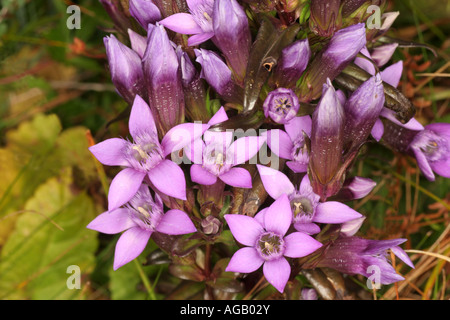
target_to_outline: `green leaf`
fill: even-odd
[[[69,299],[77,297],[81,291],[68,288],[67,281],[71,274],[67,272],[69,266],[78,266],[82,274],[89,274],[92,270],[95,259],[94,255],[98,245],[96,232],[86,229],[86,225],[94,218],[97,213],[94,203],[86,193],[75,194],[72,188],[72,173],[70,169],[66,169],[57,177],[51,178],[37,189],[33,197],[27,201],[24,212],[17,220],[15,228],[2,249],[0,264],[0,297],[10,299]],[[81,281],[81,289],[86,284]]]

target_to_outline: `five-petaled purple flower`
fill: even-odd
[[[434,124],[427,125],[424,130],[418,132],[410,144],[409,149],[413,153],[416,158],[418,166],[427,179],[431,181],[435,180],[434,172],[444,177],[450,178],[450,124],[446,123],[432,123]]]
[[[219,179],[231,186],[243,188],[252,188],[252,178],[250,174],[246,169],[236,166],[244,163],[256,155],[266,139],[260,136],[248,136],[239,138],[233,141],[234,132],[218,132],[206,131],[203,137],[203,141],[200,139],[194,140],[193,143],[185,147],[186,155],[193,163],[190,169],[191,181],[204,185],[212,185]],[[222,107],[207,124],[211,125],[216,124],[229,119]]]
[[[297,190],[287,176],[283,173],[275,169],[261,165],[257,165],[261,180],[267,192],[273,199],[277,199],[287,194],[291,206],[294,228],[298,231],[310,234],[315,234],[320,232],[320,227],[315,223],[338,224],[342,224],[353,220],[360,219],[362,215],[346,205],[336,201],[319,202],[320,196],[313,192],[308,175],[304,176]]]
[[[197,230],[187,214],[181,210],[173,209],[164,213],[162,198],[156,193],[154,201],[148,186],[142,183],[138,191],[130,201],[123,207],[110,211],[105,212],[101,214],[88,224],[87,228],[107,234],[114,234],[123,232],[116,245],[113,270],[116,270],[139,256],[145,248],[151,236],[154,232],[158,232],[171,235],[181,235],[196,232]]]
[[[277,89],[270,92],[269,93],[266,98],[263,105],[264,114],[266,118],[269,117],[276,123],[285,124],[295,117],[300,107],[299,101],[296,95],[293,90],[286,88],[281,88],[281,87]]]
[[[287,195],[283,195],[269,207],[262,210],[254,217],[237,214],[227,214],[224,217],[233,235],[238,242],[245,246],[234,253],[225,271],[244,273],[250,273],[255,271],[263,265],[263,273],[268,282],[272,284],[279,292],[283,292],[291,272],[291,268],[288,260],[284,257],[294,258],[305,257],[320,248],[322,244],[310,236],[300,232],[294,232],[287,235],[286,234],[292,223],[292,216],[290,206],[290,202]]]
[[[135,99],[130,113],[129,128],[133,141],[117,138],[111,138],[101,142],[89,148],[92,153],[101,163],[111,166],[124,166],[125,168],[116,175],[111,183],[108,198],[108,210],[110,211],[118,208],[126,203],[135,195],[144,179],[147,176],[154,187],[161,192],[171,197],[186,200],[186,183],[184,173],[178,165],[165,157],[173,152],[179,150],[196,138],[200,137],[209,126],[205,124],[184,123],[176,126],[169,130],[160,143],[158,139],[157,131],[152,113],[148,105],[138,94]]]

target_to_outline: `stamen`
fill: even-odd
[[[148,154],[143,150],[142,149],[139,145],[135,145],[131,148],[134,150],[138,152],[140,157],[143,159],[147,159],[148,158]]]

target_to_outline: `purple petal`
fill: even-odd
[[[268,208],[265,208],[261,210],[254,216],[255,221],[256,220],[257,221],[264,227],[264,225],[265,213],[266,213]]]
[[[156,5],[150,0],[129,0],[129,11],[131,15],[135,18],[144,29],[147,29],[148,24],[152,24],[156,22],[161,19],[161,15],[160,11]]]
[[[233,153],[233,165],[241,164],[247,161],[257,154],[262,145],[266,141],[266,137],[254,136],[250,136],[244,137],[238,139],[229,146]]]
[[[119,208],[112,211],[111,212],[107,211],[99,215],[87,225],[87,228],[98,231],[102,233],[109,234],[114,234],[119,233],[128,229],[136,225],[130,217],[128,209],[124,208]]]
[[[333,223],[337,224],[360,218],[363,216],[353,209],[346,205],[336,201],[328,201],[323,203],[319,203],[316,208],[316,211],[314,216],[313,221],[319,223]]]
[[[376,141],[380,141],[380,140],[384,133],[384,127],[383,122],[379,119],[378,118],[375,122],[373,128],[372,126],[371,134]]]
[[[435,176],[431,167],[425,155],[420,149],[414,147],[413,151],[416,158],[417,163],[419,167],[419,168],[426,178],[426,179],[430,181],[434,181],[435,180]]]
[[[281,130],[277,129],[273,129],[266,132],[262,132],[260,136],[265,136],[267,144],[272,152],[276,154],[278,157],[291,160],[292,158],[292,151],[294,147],[291,139],[287,133]]]
[[[286,164],[294,173],[300,173],[307,172],[308,164],[304,164],[299,162],[293,161],[287,161]]]
[[[118,138],[111,138],[89,147],[90,152],[93,154],[98,161],[105,165],[114,166],[127,166],[128,163],[124,156],[124,152],[123,151],[128,141]]]
[[[284,254],[285,256],[293,258],[297,258],[307,256],[321,247],[322,247],[322,243],[321,243],[310,236],[299,232],[293,232],[284,238],[286,247]]]
[[[163,26],[175,32],[182,34],[196,34],[203,33],[203,31],[194,19],[192,15],[187,13],[177,13],[167,17],[159,22]]]
[[[214,32],[204,32],[206,33],[202,33],[196,34],[188,38],[188,46],[195,46],[200,44],[210,39],[214,36]]]
[[[412,268],[415,269],[415,267],[414,265],[405,251],[398,246],[394,246],[390,248],[391,250],[395,255],[396,256],[407,265]]]
[[[252,188],[252,178],[249,172],[245,169],[236,167],[237,168],[232,168],[227,172],[220,175],[219,177],[222,181],[231,186],[241,188]]]
[[[398,46],[398,43],[393,43],[385,45],[384,45],[377,47],[373,49],[371,54],[372,58],[373,61],[380,67],[386,64],[390,59]]]
[[[186,200],[186,183],[184,173],[183,171],[177,164],[170,160],[165,159],[159,164],[148,172],[148,176],[153,185],[161,192],[169,196],[182,200]]]
[[[225,148],[229,146],[233,140],[233,135],[235,134],[231,131],[219,132],[208,130],[204,133],[203,141],[204,139],[205,144],[214,144],[222,146],[226,147]]]
[[[311,235],[319,233],[321,231],[320,227],[316,224],[312,223],[294,223],[294,228],[298,231],[307,234]]]
[[[225,110],[223,106],[211,117],[211,118],[208,122],[208,124],[212,126],[225,121],[229,119]]]
[[[395,112],[391,110],[384,107],[381,112],[381,115],[386,118],[398,125],[410,130],[416,131],[420,131],[424,129],[423,125],[418,122],[415,118],[411,118],[406,124],[402,124],[401,122],[397,120],[395,116]]]
[[[391,65],[380,72],[382,80],[387,83],[394,87],[397,87],[401,78],[403,70],[403,61],[400,60],[400,61]]]
[[[450,158],[446,158],[446,159],[435,161],[430,163],[430,166],[433,171],[437,174],[444,177],[449,178],[450,178]]]
[[[152,233],[151,231],[145,230],[138,227],[133,227],[124,232],[119,239],[116,245],[115,251],[114,264],[113,269],[116,270],[122,266],[133,260],[139,256],[145,248]]]
[[[229,263],[225,270],[225,271],[229,272],[233,272],[250,273],[255,271],[265,262],[258,253],[253,247],[246,247],[238,250],[234,254],[231,258]]]
[[[340,233],[348,237],[355,235],[356,233],[360,228],[366,218],[365,217],[361,217],[344,223],[341,226]]]
[[[210,185],[214,184],[217,180],[217,177],[205,169],[200,165],[196,164],[193,164],[190,169],[191,180],[196,183],[203,185]]]
[[[292,220],[292,211],[288,197],[286,194],[282,194],[275,202],[273,202],[270,206],[265,214],[264,225],[266,230],[274,232],[280,236],[284,236],[289,228],[291,224]]]
[[[309,194],[313,193],[313,188],[312,188],[310,180],[308,175],[305,175],[302,179],[302,180],[299,187],[299,193],[302,194]]]
[[[136,95],[130,114],[129,121],[129,128],[131,136],[134,138],[143,132],[147,132],[153,135],[157,135],[157,131],[154,119],[151,111],[147,103],[138,95]]]
[[[247,246],[254,246],[258,238],[264,231],[263,227],[258,221],[253,218],[249,216],[238,214],[227,214],[223,216],[228,224],[228,225],[231,232],[236,240],[240,243]]]
[[[193,141],[198,138],[202,136],[205,131],[210,127],[206,124],[194,123],[184,123],[176,126],[170,129],[163,138],[161,142],[161,145],[164,151],[164,157],[171,153],[179,150],[188,145]]]
[[[191,162],[191,163],[198,164],[202,164],[203,160],[203,152],[205,145],[205,144],[202,139],[199,138],[192,141],[184,147],[183,151],[186,156]]]
[[[108,196],[108,212],[118,208],[128,202],[136,193],[141,185],[146,173],[135,170],[131,168],[125,168],[117,174],[111,182],[109,191]]]
[[[291,141],[295,141],[300,135],[303,135],[303,131],[309,136],[311,135],[311,131],[312,121],[310,116],[303,116],[301,117],[296,117],[290,120],[284,127],[291,140]]]
[[[288,177],[283,173],[277,170],[264,166],[257,164],[257,168],[261,178],[264,187],[268,194],[274,199],[278,199],[283,193],[288,195],[292,194],[295,190],[294,186]]]
[[[166,234],[173,235],[181,235],[196,232],[197,230],[195,226],[192,222],[188,215],[184,211],[173,209],[166,212],[161,219],[159,223],[156,227],[156,231]]]
[[[147,39],[134,31],[130,29],[128,29],[128,33],[131,45],[131,48],[141,57],[139,58],[143,58],[147,45]]]
[[[291,271],[290,266],[288,262],[285,258],[281,258],[271,261],[267,261],[264,263],[263,270],[264,275],[268,282],[273,286],[281,293],[283,292],[286,284],[289,279]]]

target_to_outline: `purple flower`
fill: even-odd
[[[336,224],[340,224],[361,218],[363,216],[346,205],[336,201],[319,202],[320,196],[314,193],[310,183],[308,175],[304,176],[297,190],[290,180],[284,173],[266,166],[257,165],[260,176],[265,189],[269,195],[275,200],[286,194],[289,200],[293,219],[294,228],[298,231],[310,234],[315,234],[320,232],[320,227],[315,223]]]
[[[111,73],[111,79],[121,97],[130,104],[133,102],[136,94],[142,95],[144,91],[143,77],[143,73],[140,56],[137,53],[120,42],[113,34],[104,38],[104,43],[108,60],[110,73]]]
[[[410,267],[415,268],[408,256],[398,245],[406,241],[406,239],[382,240],[370,240],[357,237],[341,237],[332,242],[330,247],[326,250],[322,260],[318,263],[318,267],[328,267],[334,269],[343,273],[352,275],[359,274],[372,279],[374,277],[381,284],[390,284],[399,281],[404,280],[403,276],[398,275],[387,259],[388,255],[386,250],[391,249],[394,254]]]
[[[450,178],[450,123],[435,123],[426,126],[424,130],[418,132],[410,144],[408,149],[415,155],[419,168],[428,180],[433,181],[435,180],[434,172],[444,177]]]
[[[266,118],[270,116],[271,119],[277,123],[285,124],[295,117],[300,107],[299,103],[298,98],[294,92],[290,89],[282,88],[278,88],[278,89],[271,91],[266,98],[263,105],[264,114]]]
[[[356,176],[345,180],[345,181],[342,187],[339,191],[336,197],[342,201],[349,201],[363,198],[369,194],[373,189],[376,185],[376,182],[370,179]]]
[[[213,13],[214,42],[223,54],[230,68],[233,72],[234,78],[238,83],[243,83],[245,75],[251,47],[252,41],[247,15],[241,5],[235,0],[215,0],[214,4]]]
[[[272,152],[274,152],[278,157],[289,160],[285,163],[290,169],[297,173],[306,172],[308,167],[309,159],[305,137],[305,135],[310,136],[311,134],[311,124],[312,122],[310,116],[304,116],[300,117],[296,117],[292,119],[284,125],[285,131],[277,129],[269,130],[260,135],[267,137],[267,143]]]
[[[196,228],[186,213],[177,209],[170,210],[164,213],[162,200],[157,193],[154,201],[147,185],[142,184],[138,191],[130,201],[124,207],[105,212],[101,214],[88,224],[87,228],[108,234],[114,234],[123,232],[116,245],[113,270],[116,270],[139,256],[145,248],[151,236],[154,232],[158,232],[171,235],[181,235],[196,232]]]
[[[364,23],[360,23],[339,30],[333,36],[325,47],[317,54],[309,65],[303,76],[296,92],[301,102],[307,102],[319,98],[322,92],[322,87],[328,78],[333,81],[349,63],[353,61],[356,56],[366,44],[366,31]]]
[[[188,40],[188,46],[194,46],[211,39],[214,35],[212,20],[214,0],[186,0],[190,13],[176,13],[158,22],[167,28],[178,33],[192,35]]]
[[[255,136],[248,136],[239,138],[233,142],[233,136],[232,132],[212,132],[206,131],[204,137],[204,141],[199,140],[199,143],[194,143],[193,156],[190,157],[194,162],[190,170],[192,181],[204,185],[212,185],[219,179],[231,186],[242,188],[252,188],[252,178],[250,174],[246,169],[236,166],[244,163],[257,154],[260,148],[265,141],[265,137]],[[201,162],[198,161],[201,154]]]
[[[344,105],[345,115],[344,135],[345,151],[350,153],[353,152],[357,152],[361,146],[365,143],[371,132],[375,123],[377,120],[384,105],[385,100],[384,89],[382,82],[381,76],[379,73],[364,82],[351,95]]]
[[[268,282],[274,286],[279,292],[283,292],[291,272],[291,268],[289,263],[285,257],[296,258],[303,257],[312,253],[322,246],[322,244],[308,235],[298,232],[291,233],[286,235],[292,221],[292,215],[289,200],[287,196],[283,195],[269,207],[261,211],[253,218],[249,216],[236,214],[227,214],[224,217],[235,239],[245,247],[235,252],[225,270],[231,272],[250,273],[255,271],[263,265],[263,273]]]
[[[162,135],[176,125],[184,122],[185,111],[184,96],[178,59],[175,49],[162,25],[156,24],[149,33],[147,47],[144,55],[142,61],[149,100],[149,104],[154,115],[159,134]]]
[[[95,157],[103,164],[113,166],[124,166],[125,168],[116,175],[111,184],[108,196],[108,210],[110,211],[118,208],[129,201],[137,192],[146,175],[154,187],[161,192],[171,197],[186,200],[186,184],[183,171],[177,164],[165,157],[175,151],[181,149],[192,140],[199,137],[210,126],[191,123],[181,124],[171,129],[164,137],[160,144],[154,119],[149,107],[141,97],[137,95],[131,110],[129,122],[129,128],[133,141],[117,138],[108,139],[89,148]]]
[[[209,50],[203,49],[194,49],[197,58],[196,61],[202,66],[200,77],[205,79],[208,83],[217,93],[221,95],[225,95],[233,86],[231,78],[231,71],[222,59],[214,52]]]
[[[339,98],[329,79],[323,87],[323,94],[312,116],[311,141],[310,168],[311,180],[314,190],[324,199],[334,194],[340,189],[339,180],[337,173],[342,166],[343,140],[345,117],[344,110]]]
[[[161,19],[161,15],[160,11],[156,5],[150,0],[129,0],[129,9],[130,13],[143,28],[147,30],[149,23],[153,24]]]
[[[307,38],[302,40],[297,40],[282,50],[280,58],[273,72],[272,80],[277,87],[294,88],[308,64],[311,54],[311,52]]]
[[[381,71],[380,73],[382,81],[394,87],[398,86],[403,70],[403,61],[398,61]],[[423,126],[415,119],[413,118],[405,124],[403,124],[397,120],[393,111],[385,107],[383,107],[379,115],[393,122],[398,125],[410,130],[423,130]],[[369,73],[375,75],[376,71],[373,63],[367,59],[360,57],[355,58],[355,63]],[[384,126],[381,119],[377,119],[372,129],[371,134],[376,141],[379,141],[383,135],[384,131]],[[386,51],[378,52],[384,54],[379,56],[378,60],[389,60],[394,51],[390,50]],[[365,46],[361,51],[362,54],[370,59],[373,58]],[[381,66],[376,63],[378,67]]]

